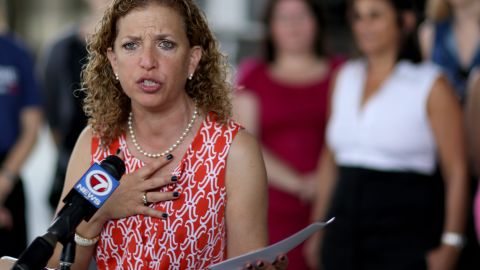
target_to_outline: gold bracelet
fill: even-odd
[[[81,246],[86,247],[94,245],[98,242],[99,238],[99,236],[97,236],[93,238],[87,238],[82,236],[77,233],[75,233],[74,240],[77,245]]]

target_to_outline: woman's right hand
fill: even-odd
[[[168,164],[172,160],[162,159],[157,159],[132,173],[123,176],[118,187],[105,204],[97,213],[97,218],[104,222],[113,219],[118,219],[140,214],[157,218],[167,218],[166,214],[153,208],[149,207],[149,203],[155,203],[163,201],[174,200],[178,198],[180,194],[177,192],[159,192],[160,188],[170,184],[175,184],[177,180],[176,176],[168,175],[159,175],[156,172]],[[144,195],[145,193],[148,204],[144,205]]]

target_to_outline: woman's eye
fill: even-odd
[[[159,45],[162,49],[169,50],[173,49],[175,47],[175,43],[174,43],[171,41],[165,40],[163,40],[159,42]]]
[[[133,50],[137,48],[137,44],[133,42],[128,42],[124,44],[123,43],[122,47],[127,50]]]
[[[377,19],[381,17],[381,13],[377,11],[373,11],[369,13],[368,16],[371,19]]]

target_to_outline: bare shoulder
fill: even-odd
[[[93,129],[89,126],[87,126],[80,134],[75,146],[73,150],[71,159],[78,159],[75,161],[79,161],[88,160],[88,163],[90,163],[91,151],[91,146],[93,135]]]
[[[249,132],[243,129],[241,129],[235,137],[235,138],[232,143],[229,155],[230,157],[234,158],[237,156],[242,155],[240,156],[251,154],[255,154],[255,152],[260,152],[260,145],[257,139]]]
[[[245,130],[240,130],[232,143],[227,161],[226,176],[226,186],[228,201],[226,209],[227,231],[228,247],[227,248],[229,257],[237,256],[264,246],[268,243],[267,224],[267,208],[268,202],[266,172],[260,146],[256,138]]]
[[[458,100],[454,92],[453,88],[446,77],[443,75],[437,78],[433,85],[428,98],[428,107],[431,108],[449,104],[451,105],[457,103],[458,105]]]
[[[428,97],[427,104],[427,110],[429,118],[434,128],[437,126],[443,126],[443,123],[448,123],[453,124],[453,122],[462,122],[462,110],[460,102],[455,93],[453,88],[446,77],[442,75],[437,79],[433,85]]]
[[[263,182],[266,182],[266,173],[260,145],[256,138],[247,131],[245,130],[240,130],[233,141],[229,153],[227,160],[227,190],[230,188],[235,188],[241,181],[244,185],[247,182],[257,185],[263,185]]]

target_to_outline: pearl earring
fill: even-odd
[[[119,76],[116,72],[115,74],[115,78],[118,82],[119,78]]]
[[[191,73],[188,78],[190,80],[194,79],[193,78],[193,73]]]

